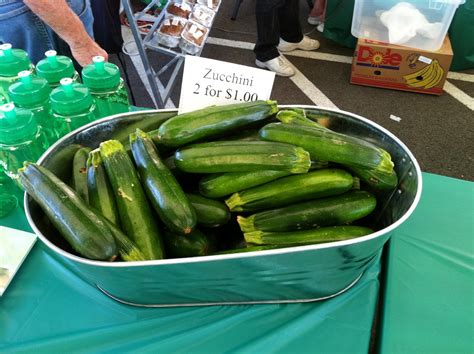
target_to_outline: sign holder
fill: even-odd
[[[159,4],[161,0],[153,0],[141,11],[137,13],[133,12],[130,0],[121,0],[123,8],[128,20],[138,51],[140,57],[153,95],[153,100],[156,108],[160,109],[165,108],[165,105],[175,85],[178,74],[180,69],[183,64],[186,53],[177,48],[168,48],[157,43],[154,37],[160,34],[155,33],[165,16],[164,10],[156,17],[154,17],[152,26],[146,34],[141,33],[137,22],[145,18],[149,19],[151,17],[146,13]],[[150,51],[161,53],[171,59],[165,63],[156,71],[151,64],[148,55]],[[158,83],[159,77],[172,69],[171,75],[163,91],[160,90]],[[203,45],[194,56],[200,56],[204,45]],[[208,29],[212,28],[212,22]]]

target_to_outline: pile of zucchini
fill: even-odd
[[[261,250],[351,239],[372,233],[368,216],[376,209],[376,192],[395,189],[398,182],[389,153],[369,142],[333,131],[320,124],[301,109],[278,110],[276,101],[258,101],[250,103],[215,106],[171,117],[154,130],[146,132],[138,129],[130,135],[126,145],[117,140],[104,141],[94,149],[83,147],[76,151],[72,163],[72,180],[65,183],[43,166],[28,162],[19,171],[24,189],[40,206],[53,225],[77,254],[90,259],[108,261],[137,261]]]

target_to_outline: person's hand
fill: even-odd
[[[70,48],[73,56],[80,65],[84,67],[92,62],[92,57],[99,55],[104,57],[107,62],[108,58],[108,53],[104,50],[94,41],[91,39],[87,42],[82,41],[76,44],[70,45]]]

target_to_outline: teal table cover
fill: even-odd
[[[228,306],[158,309],[135,308],[119,304],[106,297],[71,273],[45,252],[40,242],[37,243],[0,301],[0,352],[46,352],[50,353],[89,352],[166,352],[201,353],[368,353],[371,341],[371,332],[379,289],[380,261],[374,262],[356,285],[340,296],[322,302],[306,304]],[[474,261],[474,183],[423,173],[424,187],[420,204],[408,221],[400,227],[390,241],[385,275],[381,314],[375,340],[380,353],[474,353]],[[0,220],[0,224],[29,231],[29,227],[22,212],[19,208],[14,214]]]
[[[423,177],[424,188],[419,205],[409,220],[400,227],[390,241],[386,281],[382,330],[379,334],[380,352],[385,354],[396,353],[474,353],[474,183],[425,173]]]
[[[0,301],[0,353],[74,353],[78,352],[111,353],[135,352],[176,353],[362,353],[368,353],[371,337],[371,331],[379,290],[379,278],[380,262],[377,258],[353,288],[338,297],[321,302],[303,304],[223,306],[155,309],[137,308],[117,303],[84,282],[60,264],[46,252],[39,239]],[[2,225],[30,231],[21,208],[0,221]]]

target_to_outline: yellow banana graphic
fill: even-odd
[[[425,86],[426,90],[435,86],[441,81],[444,76],[445,71],[444,70],[439,64],[439,63],[436,59],[436,68],[437,74],[434,80],[430,83]]]
[[[426,66],[425,67],[418,71],[404,76],[404,79],[408,81],[408,80],[412,80],[417,78],[419,76],[424,76],[428,70],[429,71],[431,68],[431,64]]]
[[[444,71],[435,58],[430,64],[426,66],[422,69],[414,73],[409,74],[404,76],[406,83],[410,86],[420,88],[431,88],[437,85],[441,80],[444,74]]]
[[[415,78],[407,81],[407,84],[413,87],[422,88],[428,83],[432,81],[432,79],[436,76],[436,72],[435,67],[432,62],[429,66],[429,68],[424,74],[420,75],[419,75]]]

